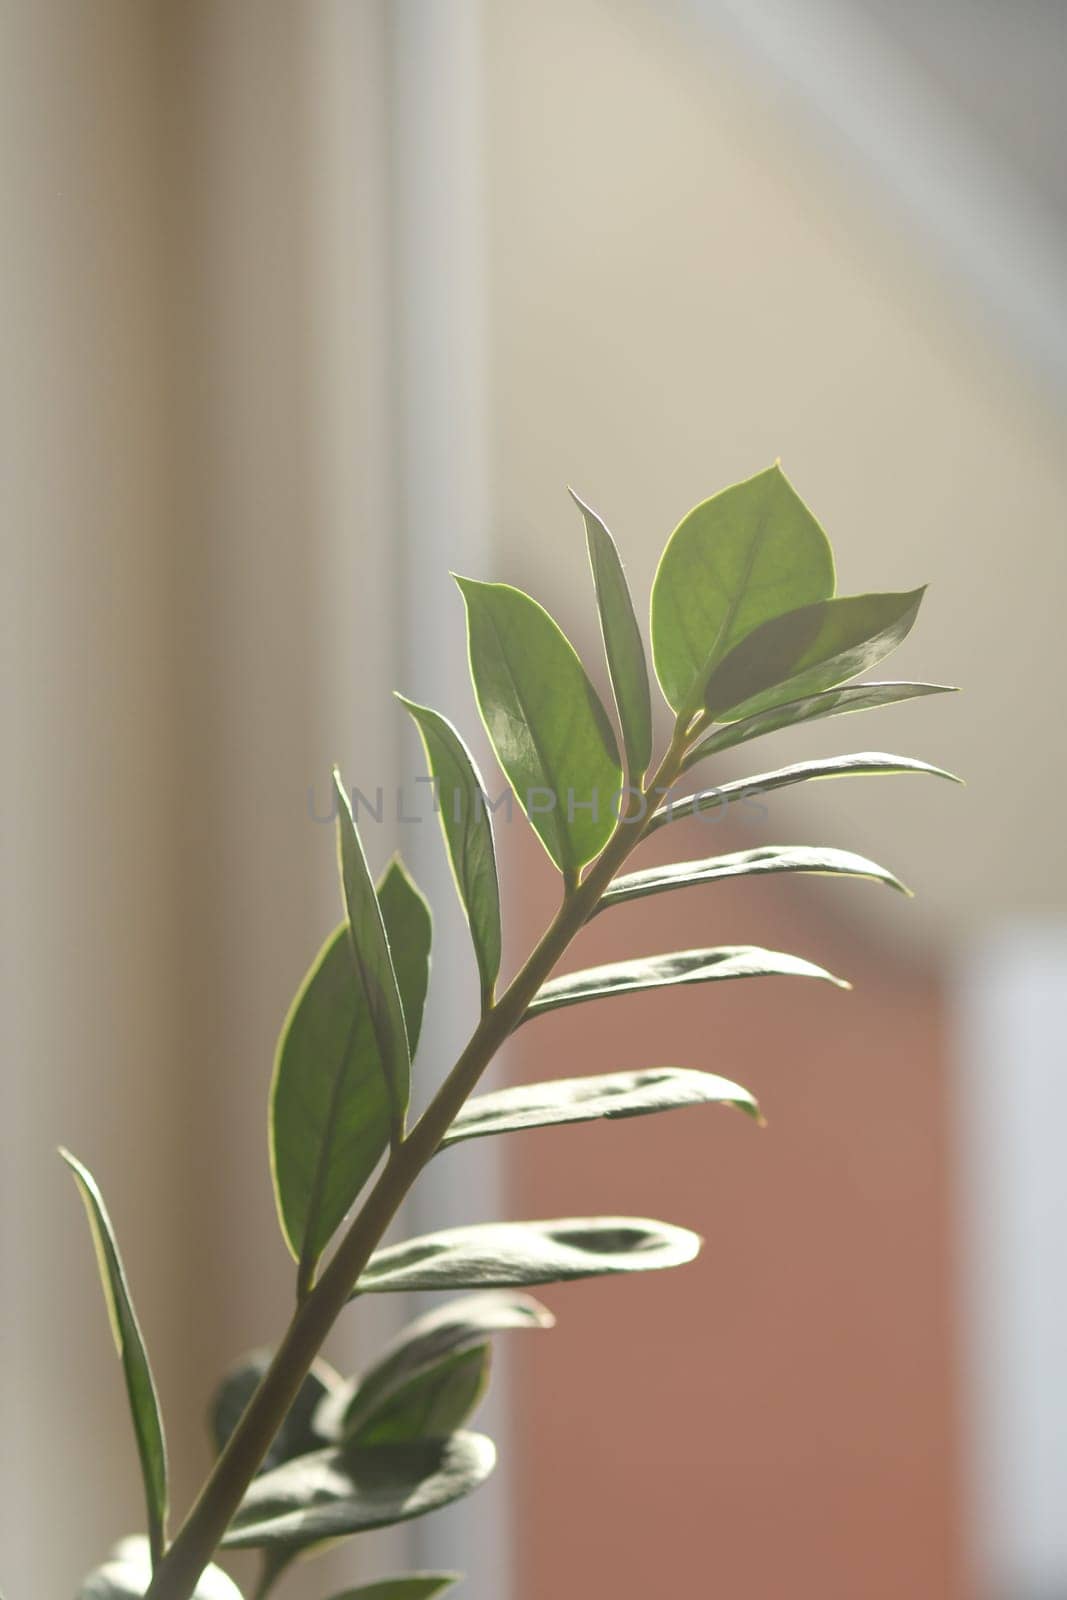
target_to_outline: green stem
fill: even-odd
[[[633,796],[608,842],[583,881],[569,888],[559,909],[526,962],[496,1003],[486,1010],[457,1061],[430,1104],[404,1140],[394,1146],[367,1199],[321,1275],[299,1304],[266,1372],[181,1529],[155,1571],[144,1600],[191,1600],[199,1577],[212,1558],[312,1364],[370,1258],[410,1190],[500,1047],[521,1021],[528,1006],[593,911],[614,876],[645,833],[657,791],[677,779],[687,740],[679,723],[666,755],[640,797]]]

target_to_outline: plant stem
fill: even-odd
[[[528,1006],[595,908],[605,889],[645,833],[654,801],[677,777],[688,740],[680,721],[665,757],[639,797],[633,795],[600,856],[580,883],[569,884],[560,908],[525,963],[496,1003],[487,1009],[443,1084],[407,1137],[394,1146],[379,1177],[322,1274],[299,1302],[271,1363],[176,1538],[156,1568],[144,1600],[191,1600],[199,1577],[212,1558],[315,1359],[370,1258],[410,1190],[500,1047],[521,1021]]]

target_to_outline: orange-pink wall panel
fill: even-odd
[[[855,993],[796,979],[754,980],[591,1004],[551,1014],[519,1032],[509,1067],[515,1081],[673,1062],[733,1076],[759,1093],[769,1124],[765,1131],[726,1108],[702,1108],[636,1121],[521,1135],[513,1141],[511,1215],[533,1217],[608,1212],[655,1215],[696,1228],[707,1240],[697,1264],[673,1273],[572,1286],[545,1294],[560,1318],[552,1335],[517,1342],[520,1600],[567,1594],[646,1600],[650,1593],[727,1596],[731,1599],[956,1600],[961,1591],[953,1405],[946,1087],[939,979],[906,959],[908,907],[901,903],[899,952],[860,921],[854,897],[889,892],[875,885],[782,880],[714,885],[617,909],[587,930],[569,966],[687,945],[751,942],[800,952],[853,981]],[[530,933],[549,915],[556,887],[531,848],[514,868]],[[767,835],[679,824],[668,844],[676,858],[753,845]]]

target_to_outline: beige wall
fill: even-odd
[[[775,825],[880,852],[922,891],[920,940],[927,946],[1005,908],[1061,907],[1067,884],[1047,850],[1066,773],[1054,695],[1067,663],[1059,612],[1064,577],[1067,475],[1062,398],[1043,389],[935,250],[850,158],[817,134],[798,103],[722,35],[687,24],[681,8],[587,0],[502,0],[488,8],[496,504],[502,570],[535,586],[583,638],[593,639],[583,540],[562,486],[571,481],[608,518],[643,595],[666,533],[695,500],[779,458],[835,539],[843,590],[931,585],[919,629],[883,674],[965,684],[967,694],[785,735],[748,755],[751,771],[818,751],[895,748],[936,759],[968,775],[968,793],[913,781],[821,785],[774,808]]]

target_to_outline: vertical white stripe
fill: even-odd
[[[331,762],[339,760],[347,782],[372,797],[380,785],[387,799],[381,826],[362,821],[372,870],[379,870],[398,841],[391,797],[398,778],[399,716],[389,692],[402,670],[404,621],[395,520],[389,273],[389,116],[385,6],[347,0],[319,0],[307,9],[310,44],[308,56],[308,156],[303,179],[309,218],[312,272],[308,298],[314,491],[317,515],[314,520],[316,707],[323,742],[316,752],[315,793],[325,798]],[[410,1526],[400,1525],[344,1544],[316,1563],[314,1580],[322,1594],[407,1569],[416,1564]],[[330,1343],[332,1357],[347,1375],[362,1369],[396,1333],[412,1309],[403,1296],[368,1297],[340,1319]],[[339,907],[331,826],[320,843],[323,928],[336,919]]]
[[[483,223],[481,8],[477,0],[395,0],[389,10],[392,52],[391,113],[393,236],[392,288],[396,370],[397,481],[403,556],[403,603],[408,629],[404,690],[449,715],[471,738],[477,725],[466,668],[463,609],[448,569],[485,574],[489,557],[487,530],[489,493],[486,370],[485,228]],[[415,790],[412,779],[423,771],[421,752],[412,730],[401,766],[410,800],[407,812],[425,819],[400,826],[400,847],[434,906],[437,961],[414,1083],[414,1105],[420,1109],[470,1031],[479,1003],[470,943],[425,788]],[[421,1565],[464,1570],[471,1600],[506,1600],[510,1590],[505,1371],[498,1351],[492,1395],[478,1419],[500,1446],[501,1460],[493,1480],[472,1499],[414,1526]],[[479,1141],[470,1151],[445,1156],[425,1173],[406,1212],[409,1231],[500,1216],[502,1201],[494,1141]]]
[[[1067,922],[1031,922],[1004,927],[978,940],[961,965],[956,991],[956,1123],[959,1141],[963,1280],[960,1313],[965,1378],[966,1456],[970,1466],[968,1530],[978,1592],[1038,1600],[1067,1592],[1067,1240],[1067,1180],[1063,1156],[1063,1131],[1067,1124],[1067,1032],[1063,1022],[1067,989]]]

